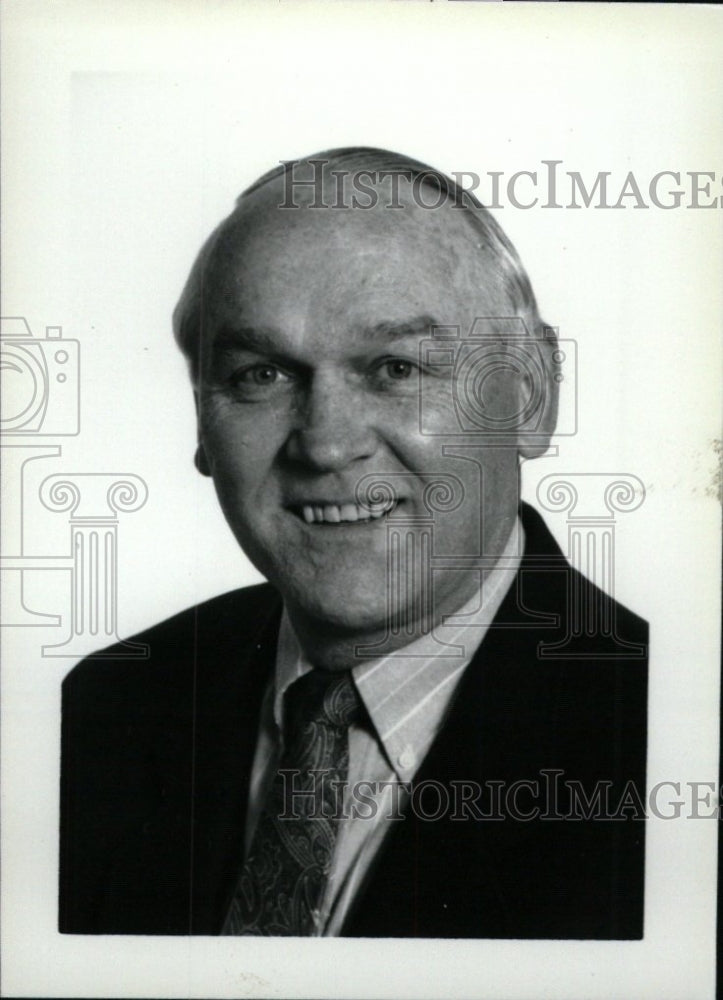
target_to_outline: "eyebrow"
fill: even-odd
[[[274,331],[263,328],[255,328],[247,326],[223,327],[214,335],[212,347],[214,351],[227,352],[244,348],[262,351],[278,351],[278,336],[274,336]]]
[[[248,326],[222,327],[213,339],[213,350],[221,352],[245,349],[274,353],[279,353],[283,339],[279,334],[268,328],[256,328]],[[440,325],[439,321],[428,315],[421,315],[408,320],[398,321],[381,321],[369,327],[359,327],[357,332],[360,340],[391,340],[430,334],[433,328]]]
[[[394,339],[411,336],[417,336],[425,334],[430,334],[433,328],[440,325],[439,321],[429,315],[422,315],[400,322],[394,321],[383,321],[361,331],[361,335],[370,339]]]

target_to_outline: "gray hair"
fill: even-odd
[[[237,199],[234,211],[211,233],[198,254],[173,314],[173,328],[175,340],[188,361],[192,377],[196,379],[203,320],[204,285],[215,246],[230,221],[249,195],[269,183],[287,174],[300,164],[323,163],[325,172],[341,169],[351,172],[363,170],[386,175],[399,174],[412,183],[422,183],[435,189],[463,211],[479,239],[479,248],[488,250],[499,267],[503,286],[515,315],[523,319],[529,331],[534,337],[543,325],[529,278],[514,247],[496,220],[474,195],[445,174],[422,162],[398,153],[373,147],[345,147],[313,154],[300,160],[284,161],[246,188]]]

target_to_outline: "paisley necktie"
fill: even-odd
[[[286,694],[285,749],[260,818],[222,932],[226,935],[281,935],[310,936],[320,933],[319,912],[329,874],[340,820],[341,783],[347,780],[349,757],[348,732],[350,724],[361,716],[361,703],[350,673],[333,673],[314,669],[295,682]]]

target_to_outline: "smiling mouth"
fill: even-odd
[[[335,503],[319,503],[298,505],[292,508],[293,512],[308,525],[334,525],[365,524],[378,521],[391,513],[403,501],[395,499],[382,504],[363,506],[352,502],[339,504]]]

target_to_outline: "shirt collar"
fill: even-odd
[[[410,781],[441,726],[458,682],[482,641],[516,575],[524,545],[524,533],[521,523],[517,519],[502,555],[482,586],[467,603],[431,632],[386,655],[355,664],[352,675],[386,756],[400,781]],[[285,609],[280,628],[276,664],[274,704],[274,719],[282,732],[283,698],[288,687],[313,667],[301,649]]]

